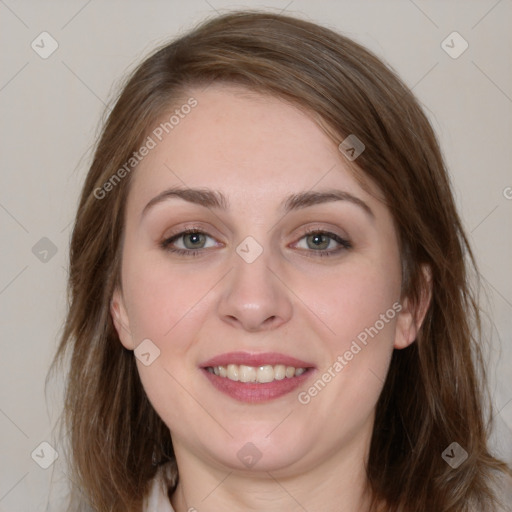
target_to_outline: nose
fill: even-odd
[[[276,262],[271,262],[265,250],[252,264],[247,262],[237,254],[233,255],[234,268],[226,277],[222,294],[219,301],[218,312],[222,320],[235,327],[254,332],[274,329],[288,322],[292,315],[291,293],[279,276]]]

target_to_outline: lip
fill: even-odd
[[[201,364],[200,367],[203,368],[218,366],[226,366],[229,364],[243,365],[255,367],[265,365],[272,365],[272,366],[280,364],[287,366],[292,366],[296,368],[312,368],[316,367],[312,364],[296,358],[279,353],[273,352],[259,353],[237,352],[231,352],[216,356]]]
[[[232,352],[217,356],[201,364],[200,369],[205,376],[216,389],[238,401],[249,403],[256,403],[269,401],[293,392],[315,373],[315,366],[305,361],[278,353],[261,353],[253,354],[245,352]],[[218,376],[209,372],[206,368],[216,366],[226,366],[230,364],[245,365],[255,367],[265,365],[275,365],[280,364],[297,368],[307,368],[302,375],[266,383],[245,383]]]

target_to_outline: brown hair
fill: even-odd
[[[140,511],[142,499],[158,467],[152,461],[175,461],[169,430],[150,405],[140,381],[133,354],[121,345],[108,310],[114,289],[119,284],[125,204],[132,175],[120,180],[103,200],[95,194],[138,149],[159,118],[191,87],[218,81],[237,84],[290,101],[313,116],[336,144],[353,133],[367,146],[356,162],[363,175],[378,185],[395,220],[400,239],[403,269],[403,296],[417,305],[426,285],[422,265],[431,268],[432,299],[416,342],[406,349],[394,351],[389,373],[378,403],[367,468],[369,491],[386,511],[467,511],[471,507],[493,509],[492,474],[507,468],[489,454],[487,447],[488,426],[483,410],[483,367],[481,359],[479,309],[469,284],[466,263],[474,267],[473,256],[456,210],[447,174],[433,130],[411,92],[376,56],[346,37],[312,23],[287,16],[262,12],[242,11],[216,17],[160,49],[142,63],[129,78],[105,124],[81,196],[70,248],[69,310],[56,361],[70,354],[64,418],[70,440],[72,479],[76,485],[71,495],[77,509],[88,502],[97,511]],[[441,458],[441,452],[455,440],[468,452],[468,460],[454,470]],[[177,480],[177,468],[173,468],[173,485]]]

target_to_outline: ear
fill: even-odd
[[[415,341],[422,324],[431,301],[432,291],[432,275],[430,266],[424,264],[421,268],[423,275],[422,285],[421,289],[419,302],[415,304],[407,297],[402,301],[402,308],[398,316],[395,331],[395,339],[394,348],[398,349],[402,349],[407,347]]]
[[[129,320],[121,290],[116,287],[110,305],[110,313],[119,338],[124,347],[130,350],[134,350],[135,348],[129,326]]]

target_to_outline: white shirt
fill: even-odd
[[[144,512],[175,512],[168,498],[166,486],[162,477],[162,469],[161,467],[155,478],[153,479],[150,492],[147,498],[145,499],[143,508]]]

